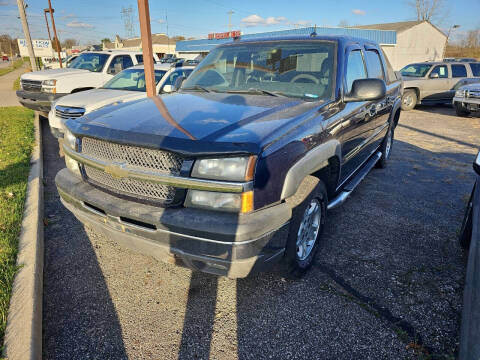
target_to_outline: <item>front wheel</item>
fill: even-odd
[[[403,96],[402,95],[401,109],[405,111],[409,111],[413,109],[416,106],[417,102],[417,95],[415,91],[410,89],[406,89],[408,90],[405,90]]]
[[[457,116],[462,116],[460,117],[466,116],[470,114],[469,110],[459,102],[456,102],[454,103],[455,109]]]
[[[327,192],[323,182],[314,177],[309,176],[304,181],[303,186],[313,188],[307,197],[299,204],[292,209],[292,216],[286,248],[285,257],[285,261],[287,276],[294,278],[299,278],[304,275],[309,268],[313,265],[316,253],[318,249],[319,239],[325,225],[327,206]]]

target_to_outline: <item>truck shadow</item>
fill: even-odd
[[[276,270],[231,281],[236,294],[236,321],[236,350],[225,348],[226,358],[250,359],[298,357],[303,358],[374,358],[386,349],[385,357],[394,359],[408,357],[412,348],[419,355],[455,354],[459,335],[460,313],[462,298],[465,257],[456,240],[466,200],[474,180],[471,164],[474,158],[473,153],[435,152],[401,141],[396,141],[388,169],[372,171],[344,205],[330,212],[327,226],[321,242],[316,264],[304,278],[296,281],[286,280]],[[215,310],[219,305],[218,281],[215,277],[193,272],[183,326],[182,343],[178,355],[178,359],[207,358],[211,356],[212,337],[215,321]]]
[[[61,204],[54,180],[56,173],[64,167],[64,162],[58,159],[58,142],[50,133],[47,119],[42,119],[42,125],[44,153],[45,205],[45,250],[43,304],[43,359],[127,359],[120,323],[92,244],[81,223]]]

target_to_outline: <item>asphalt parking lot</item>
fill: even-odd
[[[466,255],[457,244],[456,238],[474,178],[471,165],[480,144],[480,117],[458,118],[450,107],[423,107],[403,114],[396,130],[392,156],[386,170],[374,169],[345,204],[330,212],[315,267],[300,281],[285,280],[274,271],[239,280],[220,278],[157,262],[152,258],[134,253],[82,226],[60,203],[54,183],[55,173],[65,165],[58,153],[58,144],[48,131],[48,121],[43,121],[45,180],[45,252],[43,317],[45,359],[372,359],[453,359],[458,345]]]

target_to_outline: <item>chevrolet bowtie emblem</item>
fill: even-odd
[[[112,176],[112,177],[117,178],[124,178],[128,176],[128,170],[125,169],[125,163],[121,163],[123,164],[110,164],[106,166],[104,171]]]

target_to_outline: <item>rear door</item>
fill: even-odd
[[[386,70],[385,70],[379,50],[374,46],[365,45],[365,51],[367,63],[367,68],[368,78],[375,78],[383,80],[386,84],[387,88],[387,93],[385,97],[381,99],[372,102],[370,106],[369,113],[373,118],[371,122],[372,126],[372,131],[371,138],[367,146],[370,152],[375,150],[380,144],[386,132],[386,125],[388,124],[389,116],[393,106],[392,98],[396,89],[394,86],[387,86]]]
[[[447,96],[447,100],[451,100],[454,97],[456,89],[457,89],[467,83],[466,79],[470,76],[469,75],[467,71],[467,68],[465,64],[451,64],[452,78],[451,76],[450,83],[450,91],[449,91]]]

